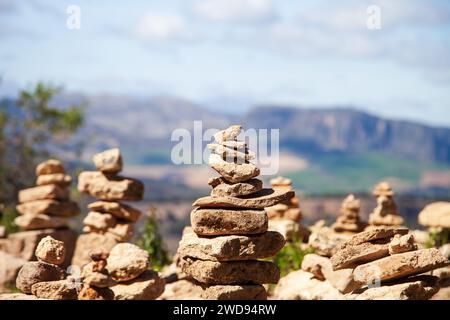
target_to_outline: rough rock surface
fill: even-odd
[[[97,169],[98,170],[105,173],[110,173],[114,174],[118,173],[122,170],[123,164],[122,157],[119,148],[114,148],[109,150],[108,150],[95,154],[93,158],[93,161]]]
[[[105,231],[109,228],[115,226],[117,222],[115,217],[110,214],[106,213],[101,213],[93,211],[90,211],[87,215],[83,221],[84,226],[85,225],[90,226],[98,230],[105,230]]]
[[[206,300],[267,300],[267,293],[263,285],[217,285],[215,286],[210,286],[205,289],[202,294],[201,297]]]
[[[34,187],[28,188],[20,191],[18,196],[20,204],[21,203],[29,202],[39,200],[52,199],[63,200],[68,200],[70,195],[70,190],[67,188],[63,188],[57,185],[54,184],[50,185],[45,185]]]
[[[24,293],[31,293],[31,288],[33,284],[40,282],[51,281],[55,281],[64,279],[65,274],[64,270],[59,267],[58,266],[39,261],[34,262],[29,262],[25,264],[19,272],[16,281],[16,287]]]
[[[437,202],[430,204],[423,209],[419,214],[418,219],[420,224],[429,227],[433,227],[450,228],[450,202]]]
[[[153,300],[159,297],[164,291],[165,283],[164,279],[160,278],[157,272],[149,270],[147,270],[138,277],[131,281],[120,283],[115,285],[110,288],[113,291],[115,300]]]
[[[20,270],[27,261],[23,259],[15,257],[11,255],[4,252],[0,251],[0,292],[8,292],[10,287],[12,287],[15,283],[16,278]]]
[[[248,195],[253,194],[263,189],[263,184],[261,180],[257,179],[251,179],[244,182],[232,184],[222,178],[213,178],[207,183],[213,186],[213,190],[211,192],[211,196],[218,197],[235,197]]]
[[[80,235],[77,240],[75,250],[72,261],[72,264],[77,266],[82,267],[87,264],[91,261],[89,254],[94,249],[103,249],[109,252],[118,242],[114,236],[110,234],[104,234],[90,233]]]
[[[77,291],[75,286],[71,283],[65,280],[60,280],[58,281],[47,281],[36,283],[32,285],[31,290],[32,294],[39,298],[55,300],[77,300]]]
[[[393,237],[397,234],[401,235],[405,235],[410,231],[406,228],[376,228],[364,231],[355,235],[347,241],[340,246],[340,250],[350,246],[353,246],[368,242],[373,242],[379,240],[385,239],[389,239]]]
[[[393,238],[389,245],[389,254],[395,254],[402,253],[410,251],[413,251],[418,249],[418,247],[415,243],[413,234],[408,234],[403,236],[397,235]]]
[[[50,159],[46,161],[39,164],[36,168],[36,176],[46,175],[51,174],[64,174],[65,170],[63,165],[61,161],[53,159]]]
[[[363,243],[358,245],[347,247],[343,249],[336,252],[331,258],[331,262],[334,270],[338,270],[348,268],[353,268],[359,265],[385,257],[389,255],[389,244],[381,244]]]
[[[67,187],[71,184],[72,180],[72,178],[68,175],[57,173],[55,174],[50,174],[38,176],[36,180],[36,185],[38,186],[55,184],[63,187]]]
[[[200,300],[203,298],[201,297],[203,290],[199,283],[185,279],[181,279],[172,283],[166,283],[164,292],[157,300]]]
[[[222,157],[216,154],[211,154],[209,158],[209,165],[215,170],[224,178],[228,181],[232,183],[236,183],[243,182],[256,177],[260,174],[260,170],[254,164],[250,163],[245,163],[239,164],[226,162]]]
[[[119,202],[101,201],[97,201],[88,205],[90,210],[104,213],[108,213],[114,216],[119,219],[121,219],[132,222],[136,222],[139,218],[141,216],[141,212],[137,209],[125,204]]]
[[[107,260],[107,269],[113,279],[119,282],[131,280],[137,277],[145,271],[146,271],[149,265],[149,256],[147,251],[141,249],[135,245],[127,243],[119,243],[111,249],[110,254]]]
[[[79,214],[80,210],[76,202],[68,201],[44,200],[37,200],[31,202],[23,203],[16,206],[16,208],[21,214],[34,215],[46,214],[47,215],[56,216],[71,217]]]
[[[49,236],[47,236],[40,241],[36,249],[35,256],[41,261],[46,262],[51,264],[60,265],[65,261],[66,253],[64,243],[53,238]]]
[[[22,215],[17,217],[14,221],[17,226],[24,230],[32,230],[47,229],[51,228],[52,229],[63,228],[67,227],[69,222],[67,218],[65,217],[50,216],[41,214],[35,216],[33,215]]]

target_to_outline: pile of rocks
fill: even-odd
[[[273,256],[284,246],[285,240],[278,232],[268,231],[268,217],[264,208],[273,206],[278,203],[287,201],[294,196],[294,191],[263,189],[261,180],[255,178],[261,173],[255,165],[249,162],[255,156],[247,150],[246,143],[237,139],[241,131],[241,126],[232,126],[227,129],[219,132],[214,136],[216,143],[208,146],[212,151],[209,161],[210,166],[219,173],[221,177],[210,179],[209,183],[213,188],[210,196],[198,199],[192,205],[196,207],[191,213],[192,232],[185,232],[179,246],[178,254],[182,271],[203,285],[202,299],[267,299],[267,292],[262,284],[278,282],[280,273],[278,267],[272,262],[257,260]]]
[[[310,234],[310,231],[300,223],[302,216],[298,197],[294,196],[287,201],[282,203],[279,203],[274,206],[266,208],[269,219],[269,230],[280,232],[284,236],[287,241],[298,240],[306,243]],[[293,190],[291,180],[280,176],[270,180],[271,185],[274,190]]]
[[[118,175],[122,170],[123,164],[121,154],[119,149],[115,148],[94,155],[93,161],[98,171],[86,171],[81,173],[78,178],[78,190],[99,199],[99,200],[88,205],[90,211],[83,221],[85,226],[83,230],[85,233],[79,236],[72,264],[76,265],[81,267],[90,262],[89,253],[94,249],[103,249],[107,251],[111,250],[117,243],[129,241],[132,238],[134,230],[134,225],[141,215],[139,210],[121,202],[122,201],[137,201],[142,200],[144,193],[144,185],[139,181],[135,179],[122,177]]]
[[[402,226],[405,220],[399,215],[397,210],[397,206],[394,200],[394,192],[391,187],[387,182],[381,182],[374,188],[373,194],[377,200],[377,206],[374,210],[369,216],[369,228],[382,226],[395,227]]]
[[[149,265],[149,257],[147,252],[132,244],[126,243],[122,243],[116,245],[109,253],[102,249],[95,249],[90,254],[92,261],[83,267],[82,276],[83,286],[78,295],[78,300],[154,300],[163,293],[165,284],[164,280],[159,277],[158,273],[148,269]]]
[[[335,223],[331,227],[334,231],[339,233],[341,232],[356,233],[360,232],[364,229],[365,225],[360,220],[359,211],[360,213],[361,205],[360,200],[356,199],[354,195],[350,194],[343,202],[341,208],[340,214]]]

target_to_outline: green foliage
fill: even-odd
[[[158,271],[162,269],[162,267],[171,263],[170,259],[166,250],[164,247],[163,240],[159,232],[158,225],[156,219],[156,208],[150,208],[148,218],[146,223],[141,233],[140,237],[137,241],[137,245],[146,250],[149,254],[149,260],[151,265],[154,270]]]
[[[10,234],[18,231],[18,227],[15,225],[14,220],[18,215],[18,214],[17,210],[13,207],[7,207],[7,208],[3,210],[3,214],[1,215],[0,216],[0,225],[2,225],[5,227],[7,234]]]
[[[293,271],[300,269],[304,256],[308,254],[314,253],[314,248],[301,249],[301,241],[295,240],[297,241],[289,242],[282,248],[274,258],[274,262],[279,268],[281,273],[281,277],[282,277]]]
[[[444,229],[438,228],[440,229],[434,229],[429,231],[428,235],[429,235],[428,241],[426,243],[426,247],[428,248],[439,247],[446,244],[450,243],[450,229]]]

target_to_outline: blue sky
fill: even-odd
[[[191,0],[156,1],[22,0],[0,0],[0,94],[14,94],[17,90],[40,80],[64,85],[67,90],[91,94],[104,93],[121,94],[145,97],[156,95],[174,95],[213,108],[239,112],[255,104],[278,104],[317,107],[341,105],[357,107],[390,117],[411,119],[438,125],[450,126],[450,1],[394,0],[315,1],[283,0]],[[68,5],[78,5],[81,10],[81,30],[71,30],[66,27]],[[371,5],[378,5],[381,17],[381,30],[369,30],[366,25],[368,17],[366,10]]]

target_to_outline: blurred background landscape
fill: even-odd
[[[238,123],[247,128],[280,128],[280,175],[291,178],[300,197],[305,222],[310,223],[320,218],[333,220],[345,195],[353,191],[363,199],[363,216],[367,216],[376,204],[369,191],[380,180],[388,180],[397,193],[400,210],[411,226],[417,226],[417,214],[429,201],[450,200],[450,4],[446,1],[287,1],[251,0],[133,1],[123,2],[0,0],[0,92],[2,119],[0,146],[2,161],[1,202],[9,205],[16,201],[10,191],[34,184],[33,167],[46,156],[55,156],[65,161],[75,174],[82,169],[92,168],[91,155],[111,147],[121,147],[125,162],[124,174],[144,180],[146,187],[146,200],[140,208],[156,207],[158,220],[169,249],[175,249],[182,229],[188,223],[192,200],[209,192],[206,180],[215,173],[209,167],[196,165],[174,166],[170,160],[172,130],[179,128],[192,129],[195,120],[202,120],[204,128],[220,129]],[[373,5],[380,9],[381,29],[367,28],[368,7]],[[71,29],[67,25],[69,4],[80,8],[80,28]],[[60,119],[63,127],[49,131],[45,139],[30,139],[31,132],[54,126],[55,119]],[[54,108],[52,112],[41,112],[39,121],[28,106],[34,106],[36,111],[43,105]],[[4,174],[5,169],[30,173],[10,176]],[[61,90],[37,90],[39,84],[47,89],[61,86]],[[56,116],[54,110],[74,112]],[[266,183],[272,177],[263,177]]]

